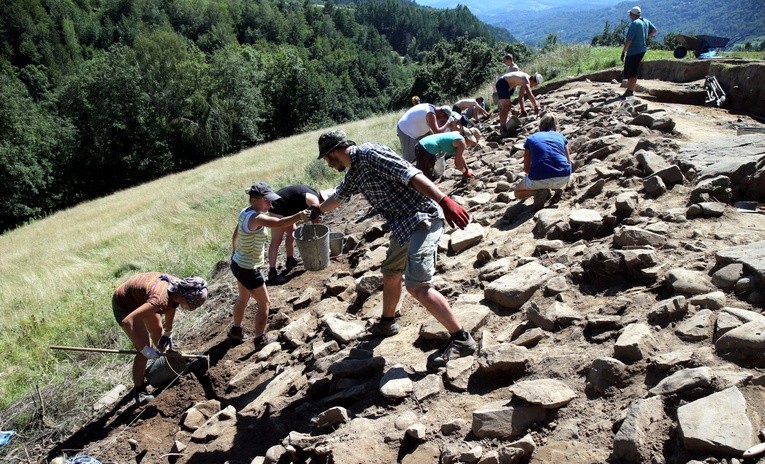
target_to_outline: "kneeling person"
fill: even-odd
[[[556,113],[547,113],[540,118],[539,131],[528,137],[524,145],[524,170],[527,174],[516,186],[514,192],[517,199],[522,200],[535,195],[535,206],[542,206],[550,194],[549,189],[556,190],[556,197],[562,194],[562,190],[569,182],[570,176],[573,171],[567,139],[559,131]]]

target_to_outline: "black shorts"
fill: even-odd
[[[646,53],[640,53],[638,54],[632,55],[625,57],[624,65],[623,78],[627,79],[631,78],[635,78],[638,76],[638,72],[639,66],[645,54]]]
[[[265,284],[265,280],[262,272],[260,268],[252,269],[246,269],[239,266],[236,262],[232,260],[230,266],[233,274],[238,281],[249,290],[255,289]]]

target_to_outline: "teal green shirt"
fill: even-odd
[[[441,152],[445,153],[444,159],[448,159],[454,157],[456,154],[456,149],[453,141],[460,140],[464,141],[464,138],[458,132],[450,131],[451,132],[440,133],[427,136],[420,140],[419,143],[431,154],[435,155]]]

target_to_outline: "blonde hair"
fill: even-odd
[[[553,112],[549,112],[542,115],[540,119],[539,126],[539,131],[558,131],[558,125],[557,114]]]
[[[411,103],[413,106],[419,104],[420,102],[420,97],[415,95],[411,99]]]

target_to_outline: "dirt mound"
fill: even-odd
[[[381,313],[379,267],[389,238],[384,225],[360,197],[324,218],[331,230],[347,234],[346,251],[321,271],[292,270],[285,285],[268,288],[274,305],[268,327],[281,341],[256,352],[251,342],[233,346],[225,337],[237,288],[224,262],[212,276],[208,319],[194,338],[182,341],[185,350],[210,354],[210,366],[198,362],[147,406],[136,408],[126,399],[52,450],[49,456],[83,453],[105,462],[190,463],[331,462],[335,463],[518,462],[687,462],[692,459],[714,462],[740,455],[742,445],[709,443],[693,434],[678,408],[731,388],[741,392],[750,429],[746,444],[755,445],[763,413],[763,377],[749,362],[721,356],[715,344],[724,331],[732,331],[762,312],[761,280],[756,265],[742,263],[727,277],[716,274],[722,267],[718,251],[765,240],[765,215],[741,213],[731,205],[741,197],[719,201],[725,186],[702,191],[698,170],[677,161],[686,144],[736,136],[737,126],[757,124],[719,109],[655,102],[639,92],[632,100],[619,100],[617,84],[573,82],[540,97],[541,105],[558,113],[576,165],[574,179],[560,201],[539,211],[510,197],[508,188],[522,173],[522,141],[536,129],[537,119],[529,117],[516,137],[500,138],[495,117],[481,128],[487,145],[465,157],[477,176],[465,184],[457,171],[448,170],[439,186],[468,208],[473,220],[470,231],[450,231],[442,242],[436,287],[448,297],[460,319],[480,343],[479,354],[435,374],[425,369],[427,355],[441,345],[445,332],[422,307],[405,294],[401,301],[400,334],[386,339],[369,338],[362,329]],[[681,382],[682,388],[659,383],[676,374],[704,366],[710,373]],[[511,288],[534,277],[539,283],[514,293]],[[254,317],[250,307],[245,322]]]

